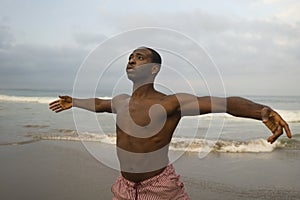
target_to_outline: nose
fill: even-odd
[[[135,64],[135,60],[132,56],[132,58],[130,58],[128,63],[132,65],[133,64]]]

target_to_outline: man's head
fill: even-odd
[[[147,80],[150,78],[155,78],[160,69],[161,63],[162,62],[161,57],[156,51],[150,48],[146,47],[140,47],[135,50],[130,54],[127,67],[126,70],[128,78],[133,81],[140,81]]]
[[[162,61],[161,57],[158,52],[153,49],[152,49],[148,47],[139,47],[142,48],[149,50],[152,54],[152,63],[158,64],[161,65]]]

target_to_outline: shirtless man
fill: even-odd
[[[243,98],[237,97],[220,98],[207,96],[203,97],[198,97],[190,94],[182,93],[170,95],[166,95],[154,89],[154,80],[160,69],[161,65],[161,56],[154,50],[146,47],[142,47],[133,51],[129,58],[126,70],[127,76],[133,83],[133,91],[131,96],[124,94],[116,96],[109,100],[95,98],[87,99],[78,99],[67,96],[59,96],[59,99],[49,104],[49,108],[57,113],[71,108],[76,107],[96,112],[107,112],[117,114],[116,132],[117,138],[117,152],[121,169],[121,175],[113,186],[112,191],[114,195],[113,199],[189,199],[188,195],[184,192],[183,185],[180,181],[168,159],[168,146],[172,138],[173,133],[181,118],[185,116],[191,116],[212,113],[227,113],[237,117],[242,117],[260,120],[270,129],[273,134],[268,138],[268,142],[273,143],[282,134],[284,129],[288,138],[292,137],[287,123],[283,120],[279,114],[267,106],[258,104]]]

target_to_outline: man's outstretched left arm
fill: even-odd
[[[180,103],[180,108],[182,116],[191,115],[195,115],[211,113],[227,113],[237,117],[251,118],[252,119],[261,120],[271,131],[274,134],[268,138],[268,142],[272,143],[276,141],[277,138],[283,134],[283,128],[286,133],[287,137],[291,138],[292,136],[291,132],[287,123],[278,113],[267,106],[256,103],[244,98],[238,97],[230,97],[226,98],[205,96],[207,97],[196,97],[192,95],[184,94],[179,94],[177,97]]]
[[[246,99],[238,97],[228,97],[230,98],[226,98],[226,113],[230,114],[237,117],[243,117],[255,119],[260,120],[270,129],[273,134],[273,135],[268,138],[268,142],[272,143],[276,141],[278,137],[282,135],[284,130],[287,136],[287,137],[291,138],[292,136],[291,132],[287,123],[278,113],[269,107],[264,105],[258,104]]]

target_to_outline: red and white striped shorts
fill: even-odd
[[[121,176],[117,179],[115,183],[112,187],[112,192],[114,195],[113,200],[172,200],[191,200],[185,192],[183,183],[179,180],[180,176],[175,173],[174,167],[170,163],[166,168],[161,174],[138,183],[132,182],[128,180]]]

